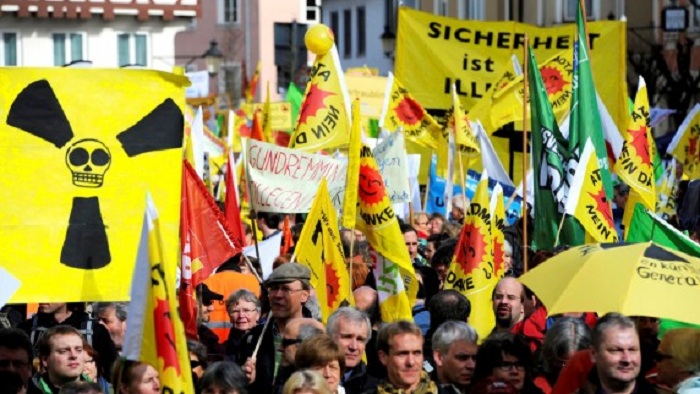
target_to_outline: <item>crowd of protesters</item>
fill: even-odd
[[[565,394],[576,393],[700,393],[700,328],[672,328],[659,339],[659,319],[652,317],[586,313],[551,316],[532,291],[517,281],[524,268],[520,225],[505,228],[505,275],[493,289],[491,310],[496,322],[490,335],[482,339],[468,322],[474,311],[469,299],[456,290],[443,289],[468,201],[455,201],[449,217],[416,213],[411,224],[401,223],[401,230],[420,285],[411,320],[382,322],[367,241],[360,231],[341,230],[347,265],[352,278],[355,305],[338,308],[323,325],[308,267],[293,262],[290,255],[281,255],[275,262],[273,271],[262,284],[255,278],[263,275],[255,259],[245,260],[239,255],[222,265],[212,277],[199,286],[198,340],[188,340],[187,347],[196,393],[210,394],[279,393],[479,393]],[[0,393],[100,393],[141,394],[162,392],[155,366],[120,358],[126,330],[127,303],[40,303],[37,313],[28,318],[23,305],[6,305],[0,315]],[[267,238],[281,229],[282,215],[267,214],[258,216],[257,223]],[[533,267],[557,253],[530,253]],[[295,242],[303,222],[299,219],[292,232]]]

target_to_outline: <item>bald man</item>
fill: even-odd
[[[368,286],[362,286],[353,291],[355,301],[355,305],[356,309],[366,313],[370,318],[374,326],[375,322],[375,314],[379,311],[375,310],[378,308],[378,294],[376,290]]]
[[[525,295],[523,286],[516,278],[510,277],[505,277],[499,281],[493,292],[492,299],[493,309],[496,319],[496,326],[493,332],[508,332],[519,322],[524,319],[524,303]]]
[[[321,334],[325,333],[325,326],[320,322],[311,318],[296,318],[289,321],[282,334],[281,351],[282,349],[283,355],[281,365],[282,366],[294,365],[295,355],[299,344],[313,335]]]

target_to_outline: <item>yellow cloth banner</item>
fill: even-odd
[[[371,248],[378,293],[381,316],[384,322],[391,322],[404,319],[412,320],[412,308],[415,302],[418,284],[408,251],[389,197],[386,191],[383,180],[371,150],[368,146],[363,145],[360,155],[360,172],[358,192],[359,202],[356,227],[364,233]]]
[[[337,215],[329,194],[326,180],[323,177],[316,197],[304,225],[295,249],[297,262],[307,266],[311,271],[311,285],[315,289],[321,311],[324,325],[331,313],[342,306],[354,305],[350,283],[349,274],[344,262],[344,254],[339,232]]]
[[[431,109],[447,109],[451,106],[450,87],[454,83],[465,107],[470,110],[479,98],[484,97],[488,89],[501,75],[497,73],[513,54],[521,58],[526,34],[537,58],[547,59],[566,49],[573,48],[575,24],[570,24],[546,28],[509,21],[505,22],[464,20],[439,16],[405,7],[400,7],[399,14],[395,73],[418,102]],[[587,24],[591,45],[592,60],[597,90],[621,130],[626,126],[627,116],[626,57],[626,23],[617,21],[598,21]]]
[[[588,140],[585,146],[571,184],[565,208],[566,213],[575,217],[581,224],[594,242],[618,242],[619,238],[614,225],[611,202],[607,198],[602,180],[601,171],[592,141]]]
[[[453,86],[453,102],[451,123],[455,133],[455,142],[458,154],[461,153],[480,153],[480,148],[465,112],[456,92],[454,84]]]
[[[387,82],[387,91],[384,104],[379,122],[379,126],[392,132],[402,129],[406,138],[428,148],[435,149],[438,147],[437,140],[442,130],[442,128],[424,108],[419,102],[415,100],[409,92],[399,81],[394,75],[390,73]]]
[[[681,125],[669,146],[667,151],[674,156],[683,167],[683,174],[690,179],[696,179],[700,178],[700,144],[698,140],[700,137],[700,104],[696,104]]]
[[[124,301],[129,299],[129,283],[134,267],[147,189],[160,207],[165,261],[178,261],[181,171],[186,77],[167,73],[145,70],[50,68],[0,68],[0,155],[6,163],[0,179],[0,202],[5,208],[0,215],[0,240],[5,256],[0,264],[24,283],[10,302],[89,301]]]
[[[359,177],[360,169],[360,153],[362,146],[362,121],[360,113],[360,99],[355,99],[352,104],[352,123],[349,147],[348,150],[348,163],[346,179],[346,187],[344,196],[342,216],[342,227],[350,229],[355,229],[357,210]]]
[[[495,318],[492,306],[492,292],[498,280],[497,273],[493,264],[492,217],[490,210],[490,206],[488,186],[488,176],[484,170],[478,184],[457,243],[456,250],[445,281],[445,288],[458,290],[470,300],[473,312],[468,322],[477,330],[480,338],[486,338],[495,326]]]
[[[653,212],[656,207],[656,181],[654,177],[653,161],[655,156],[655,144],[650,125],[650,110],[646,87],[644,79],[640,76],[640,81],[627,131],[623,133],[624,141],[621,154],[616,163],[614,169],[620,178],[631,187],[637,190],[645,206]]]
[[[315,153],[320,150],[340,147],[348,144],[348,140],[350,128],[350,105],[344,78],[338,57],[337,47],[334,45],[329,51],[315,60],[303,99],[295,131],[290,141],[290,147],[304,150],[308,152]]]
[[[125,286],[131,289],[131,300],[128,312],[127,330],[122,355],[125,359],[144,362],[153,366],[159,373],[162,393],[193,393],[193,385],[184,327],[178,311],[178,302],[176,292],[176,259],[169,260],[165,258],[158,212],[149,193],[147,200],[141,231],[137,232],[138,244],[138,253],[135,259],[135,267],[130,286]]]

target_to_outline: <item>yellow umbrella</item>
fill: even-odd
[[[619,312],[629,316],[646,316],[671,319],[700,325],[700,259],[648,242],[649,243],[589,244],[573,248],[551,258],[519,278],[521,282],[533,290],[552,314],[571,312],[595,312],[602,314],[609,312]]]

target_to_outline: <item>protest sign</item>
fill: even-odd
[[[292,104],[288,102],[270,102],[270,126],[273,131],[291,131],[294,127],[292,123]],[[264,103],[252,103],[252,111],[254,112],[258,109],[262,111],[264,110]]]
[[[410,202],[407,161],[406,155],[405,144],[403,133],[398,132],[391,134],[375,147],[373,152],[388,195],[392,204]]]
[[[312,203],[317,193],[320,182],[323,177],[327,178],[329,191],[334,207],[341,210],[345,189],[345,181],[347,169],[347,162],[342,162],[327,156],[307,153],[297,149],[289,149],[251,139],[245,139],[245,162],[250,202],[254,210],[264,212],[303,213],[309,212]]]

